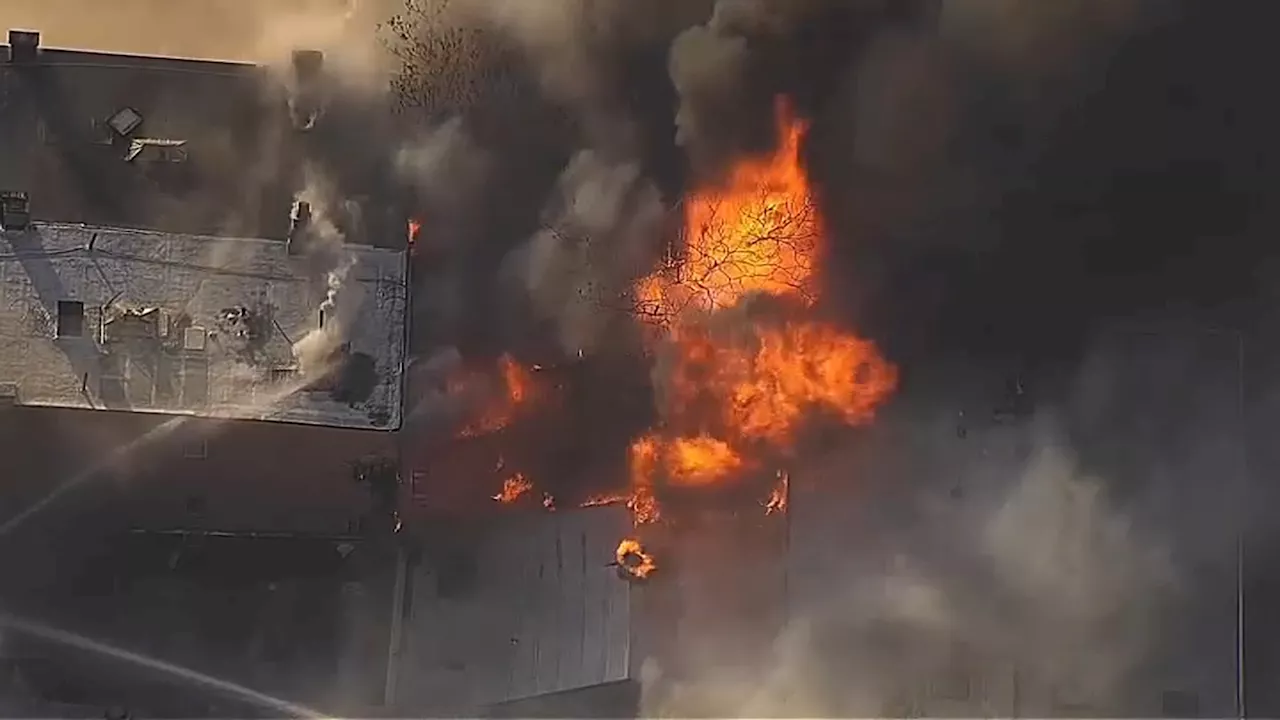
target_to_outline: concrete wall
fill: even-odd
[[[398,683],[397,711],[413,713],[464,712],[511,700],[627,679],[629,672],[632,588],[609,567],[616,544],[630,529],[625,509],[604,507],[513,517],[508,524],[495,523],[446,553],[428,547],[427,559],[412,577],[412,601]]]

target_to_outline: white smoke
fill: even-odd
[[[308,169],[306,185],[296,198],[298,203],[308,203],[311,213],[304,235],[304,260],[310,262],[312,275],[323,283],[323,294],[314,316],[324,321],[294,343],[293,351],[304,377],[317,377],[329,372],[336,352],[347,340],[350,325],[359,309],[361,299],[348,281],[357,257],[347,245],[346,233],[354,230],[358,232],[360,219],[357,205],[335,199],[332,185],[313,169]]]

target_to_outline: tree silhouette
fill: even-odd
[[[701,226],[697,228],[681,230],[679,239],[666,254],[646,284],[659,292],[639,292],[632,299],[632,313],[643,321],[661,326],[669,326],[692,308],[711,312],[733,305],[753,292],[793,298],[809,305],[814,299],[813,277],[821,232],[818,211],[812,199],[805,196],[780,200],[770,196],[767,188],[761,188],[758,195],[746,203],[708,202]]]
[[[494,33],[469,22],[459,10],[458,0],[405,0],[404,9],[384,23],[386,48],[399,62],[399,68],[392,81],[392,88],[400,111],[419,111],[434,116],[466,113],[478,107],[500,105],[521,100],[531,90],[518,71],[521,59],[515,49]]]

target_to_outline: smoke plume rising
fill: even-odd
[[[655,187],[643,178],[635,164],[612,164],[592,151],[581,151],[566,166],[547,212],[547,225],[506,259],[531,299],[538,314],[557,329],[561,349],[569,358],[578,353],[593,353],[606,331],[629,319],[630,304],[626,300],[630,285],[650,267],[658,253],[666,213]]]
[[[306,186],[299,194],[297,202],[310,208],[310,216],[299,238],[313,277],[323,280],[324,291],[315,316],[323,318],[323,322],[294,343],[293,351],[304,376],[314,379],[331,370],[333,358],[346,339],[350,325],[361,306],[362,298],[352,293],[359,286],[346,283],[356,258],[347,246],[348,234],[360,232],[360,219],[358,206],[338,201],[333,194],[333,188],[312,170]]]
[[[1110,392],[1104,408],[1042,407],[1035,418],[1013,426],[970,420],[961,438],[955,422],[964,401],[910,394],[866,431],[833,449],[812,448],[791,470],[795,519],[786,548],[760,554],[744,549],[737,561],[766,577],[775,563],[785,562],[787,619],[778,624],[741,619],[721,631],[684,625],[674,643],[650,659],[645,670],[645,717],[799,717],[1006,714],[1049,716],[1156,712],[1170,676],[1156,672],[1191,634],[1202,633],[1198,668],[1213,666],[1202,701],[1230,706],[1233,687],[1233,549],[1244,514],[1239,505],[1241,441],[1235,436],[1231,357],[1211,378],[1193,370],[1186,351],[1136,358],[1102,343],[1071,393],[1077,399]],[[1162,372],[1190,372],[1216,389],[1158,434],[1111,429],[1106,439],[1071,430],[1078,423],[1139,423],[1169,411],[1115,391],[1116,383],[1158,387],[1163,381],[1137,378],[1132,363]],[[698,564],[673,569],[683,607],[733,608],[743,585],[693,581],[684,574],[722,574],[724,569]],[[772,646],[762,659],[744,666],[736,637],[754,634]],[[1098,454],[1120,447],[1131,463],[1095,476]],[[687,562],[708,539],[691,536],[690,547],[676,542],[665,552]],[[1205,488],[1199,463],[1210,463],[1220,483]]]

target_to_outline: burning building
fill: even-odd
[[[480,456],[503,457],[492,472],[457,468],[441,482],[494,508],[524,507],[525,513],[443,543],[418,572],[405,654],[398,669],[401,707],[441,713],[505,706],[631,680],[685,714],[773,713],[911,716],[1015,716],[1118,712],[1227,715],[1240,703],[1240,601],[1234,546],[1173,542],[1167,556],[1130,528],[1196,528],[1198,536],[1238,505],[1239,448],[1228,439],[1238,428],[1238,361],[1216,344],[1194,376],[1205,381],[1192,410],[1227,435],[1206,446],[1183,439],[1190,454],[1173,493],[1126,504],[1104,495],[1050,448],[1028,453],[1036,414],[1019,378],[1017,412],[985,411],[992,427],[931,435],[923,418],[888,402],[898,388],[898,370],[872,341],[824,318],[818,272],[827,231],[798,154],[807,127],[779,103],[777,142],[769,155],[739,159],[720,182],[693,189],[681,200],[682,234],[664,261],[636,281],[630,296],[653,386],[652,421],[632,437],[620,472],[598,481],[599,494],[576,502],[539,503],[548,481],[512,462],[515,436],[504,423],[458,425],[493,429]],[[1120,341],[1098,346],[1109,373],[1104,389],[1063,413],[1082,449],[1108,444],[1082,435],[1140,405],[1149,426],[1152,404],[1120,399],[1126,392],[1149,393],[1160,344]],[[1212,464],[1225,472],[1223,503],[1207,514],[1182,496]],[[1134,447],[1111,448],[1109,472],[1126,484],[1148,472]],[[1168,593],[1167,562],[1210,581],[1204,593]],[[811,629],[800,660],[777,657],[806,627]],[[503,416],[528,395],[502,382]],[[1213,660],[1198,669],[1189,647],[1211,648]],[[692,700],[682,694],[692,687],[712,696]],[[1153,639],[1153,627],[1183,628]],[[523,408],[538,423],[537,403]]]
[[[725,183],[695,191],[675,211],[684,219],[678,241],[663,263],[637,280],[630,293],[639,355],[647,357],[652,385],[650,422],[618,449],[616,466],[602,468],[581,497],[559,496],[547,465],[529,471],[541,428],[558,428],[564,389],[554,370],[502,358],[489,396],[456,422],[455,448],[438,453],[464,459],[443,472],[439,460],[413,480],[425,506],[433,504],[432,487],[488,501],[491,507],[524,507],[528,512],[492,522],[497,529],[466,531],[470,540],[446,540],[413,579],[425,587],[415,591],[405,654],[398,669],[400,708],[449,713],[636,679],[647,661],[659,657],[676,677],[699,663],[681,643],[682,636],[712,637],[721,650],[732,646],[740,659],[759,657],[785,623],[785,562],[790,465],[829,429],[866,425],[896,387],[897,372],[872,343],[820,319],[813,309],[820,293],[815,273],[823,248],[823,227],[800,162],[800,145],[807,128],[778,102],[778,142],[769,155],[745,158]],[[590,472],[562,465],[553,472],[583,476]],[[538,601],[510,605],[516,596]],[[591,365],[585,357],[569,367]]]

